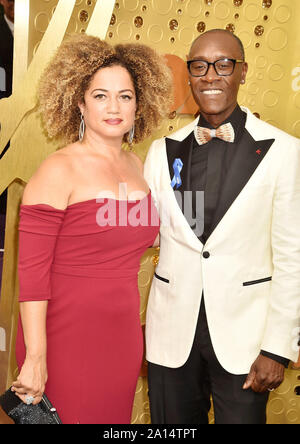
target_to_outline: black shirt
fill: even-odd
[[[204,215],[204,232],[200,239],[205,242],[209,236],[213,216],[218,204],[221,190],[230,164],[238,147],[239,141],[245,128],[246,119],[246,115],[238,105],[229,118],[223,124],[230,122],[234,128],[235,134],[235,139],[234,143],[229,143],[217,138],[215,138],[203,145],[199,145],[194,138],[191,163],[191,189],[194,191],[204,191],[205,212]],[[198,126],[214,129],[200,114]],[[195,215],[195,193],[193,193],[193,212]],[[211,152],[208,159],[208,151]],[[208,169],[208,161],[210,162]]]

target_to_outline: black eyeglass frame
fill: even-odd
[[[227,76],[231,76],[233,73],[237,62],[238,63],[245,63],[245,61],[244,60],[228,58],[223,58],[219,59],[214,62],[210,62],[200,59],[189,60],[185,63],[187,63],[188,70],[191,76],[194,77],[205,77],[211,64],[213,66],[215,71],[217,75],[222,77]],[[229,74],[219,74],[217,71],[215,64],[221,61],[231,61],[233,64],[233,68],[231,73]],[[195,75],[191,73],[190,65],[194,62],[203,62],[207,65],[207,69],[205,73],[200,75]]]

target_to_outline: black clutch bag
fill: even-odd
[[[62,423],[55,409],[44,393],[42,400],[38,405],[28,405],[22,402],[18,396],[13,392],[9,388],[0,398],[0,405],[5,413],[13,420],[15,424],[62,424]]]

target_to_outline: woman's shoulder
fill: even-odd
[[[49,155],[41,164],[29,181],[24,190],[22,204],[34,204],[43,203],[51,205],[57,208],[63,207],[67,205],[68,199],[72,191],[72,159],[68,150],[64,148]]]
[[[64,178],[70,174],[72,170],[72,157],[69,151],[64,148],[54,152],[47,157],[40,165],[30,180],[44,181],[45,180],[55,180],[64,181]]]

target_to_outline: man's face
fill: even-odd
[[[246,63],[236,63],[233,73],[229,76],[219,76],[211,64],[207,73],[204,77],[194,77],[189,75],[192,93],[196,102],[207,121],[212,123],[221,124],[233,111],[237,104],[237,97],[240,84],[245,80],[248,67]],[[214,62],[219,59],[226,58],[242,60],[241,48],[235,38],[228,34],[221,32],[213,32],[202,36],[195,42],[191,49],[188,60],[201,60],[209,62]]]
[[[4,12],[7,17],[10,21],[14,22],[14,0],[0,0],[0,5],[1,3],[4,9]]]

